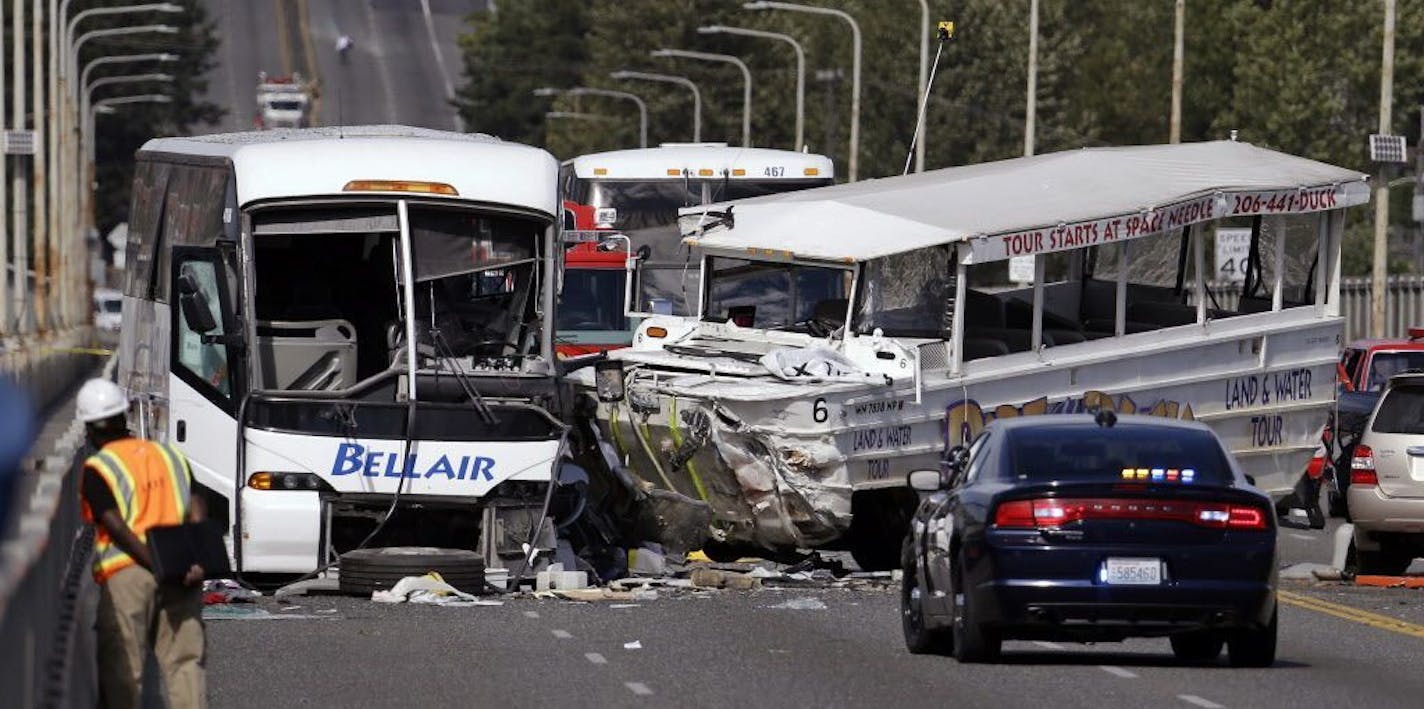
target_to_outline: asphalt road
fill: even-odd
[[[254,91],[259,70],[276,76],[298,72],[319,82],[320,90],[313,117],[316,125],[395,123],[452,130],[463,129],[448,98],[461,83],[463,67],[456,37],[469,29],[465,17],[486,4],[482,0],[204,0],[223,40],[217,56],[218,65],[209,76],[208,99],[229,110],[222,124],[204,130],[221,132],[252,129],[255,107]],[[334,47],[341,33],[355,41],[344,63]]]
[[[1223,663],[1186,667],[1173,659],[1165,639],[1094,645],[1008,642],[1002,664],[964,667],[949,658],[910,656],[901,642],[896,594],[889,586],[663,593],[634,607],[509,598],[502,607],[382,606],[359,599],[320,596],[292,599],[295,608],[266,599],[258,606],[277,618],[209,621],[209,695],[215,708],[266,705],[459,706],[640,705],[731,706],[849,706],[875,703],[897,706],[985,706],[1041,701],[1057,706],[1418,706],[1424,691],[1424,603],[1419,591],[1358,588],[1337,583],[1283,582],[1279,661],[1269,670],[1231,669]],[[1282,565],[1329,561],[1329,534],[1282,530]],[[776,606],[816,598],[825,608],[802,610]]]

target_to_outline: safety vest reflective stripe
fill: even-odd
[[[181,517],[186,519],[190,502],[190,489],[191,473],[185,459],[173,449],[164,444],[154,444],[161,451],[172,486],[175,499],[175,507],[179,512]]]
[[[87,464],[104,478],[113,494],[121,517],[126,521],[130,520],[133,507],[134,497],[133,477],[119,457],[108,451],[101,451],[88,459]]]
[[[94,564],[96,576],[105,576],[123,566],[133,563],[129,555],[120,549],[111,541],[99,546]]]

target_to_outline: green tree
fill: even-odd
[[[502,3],[498,12],[479,12],[469,18],[474,30],[459,38],[464,56],[466,83],[457,94],[456,100],[461,116],[472,130],[519,142],[541,144],[545,142],[544,112],[549,111],[550,99],[533,97],[533,90],[540,87],[567,87],[576,84],[587,55],[588,12],[584,0],[526,0],[522,2]]]

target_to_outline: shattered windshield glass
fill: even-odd
[[[253,214],[257,362],[264,389],[311,389],[309,373],[323,374],[323,388],[343,389],[383,372],[403,356],[404,328],[400,237],[396,206],[393,202],[271,207]],[[496,214],[460,207],[412,203],[409,209],[413,262],[417,340],[422,352],[504,361],[541,352],[539,253],[546,224],[536,219]]]
[[[823,336],[844,323],[851,274],[849,270],[773,262],[764,262],[718,257],[709,260],[710,283],[704,317],[710,320],[731,321],[740,326],[764,329],[793,329]],[[812,326],[811,321],[821,321],[825,328]]]
[[[947,304],[953,292],[948,248],[936,248],[898,254],[865,263],[858,307],[856,331],[867,335],[879,327],[886,335],[940,337],[945,330]]]

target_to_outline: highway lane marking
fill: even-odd
[[[624,682],[625,686],[634,694],[640,696],[649,696],[653,694],[653,692],[646,684],[639,682]]]
[[[573,637],[571,633],[566,630],[560,629],[555,629],[550,631],[556,638],[563,639],[570,639]]]
[[[1280,601],[1289,605],[1314,611],[1377,628],[1419,638],[1424,638],[1424,626],[1411,623],[1384,615],[1373,613],[1357,608],[1279,589],[1277,594]]]
[[[598,665],[602,665],[607,664],[607,659],[602,654],[591,652],[585,654],[586,659],[593,664]]]
[[[1106,672],[1121,678],[1138,678],[1137,674],[1123,668],[1115,666],[1101,665],[1100,668]]]
[[[427,32],[439,75],[446,91],[446,98],[452,102],[456,99],[456,95],[439,43],[430,6],[429,0],[421,0],[421,4]],[[457,132],[464,132],[464,123],[459,111],[455,110],[454,122]]]
[[[523,612],[524,616],[529,618],[536,619],[540,617],[539,613],[531,610],[527,610]]]
[[[1033,644],[1039,647],[1051,650],[1065,650],[1064,646],[1054,642],[1046,641],[1033,641]]]
[[[292,60],[289,41],[289,29],[287,25],[287,18],[285,3],[290,0],[274,0],[274,13],[276,21],[280,59],[284,75],[288,76],[292,75]]]
[[[1183,694],[1177,695],[1179,699],[1193,705],[1207,709],[1224,709],[1223,705],[1211,701],[1196,695]]]
[[[300,39],[303,46],[303,51],[308,71],[309,80],[319,87],[320,83],[319,67],[316,59],[309,19],[307,0],[297,0]],[[319,89],[312,100],[310,121],[311,125],[320,125],[319,120],[321,105],[321,97]]]

